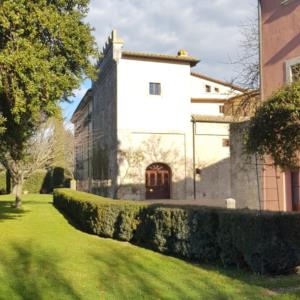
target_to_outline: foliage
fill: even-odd
[[[25,195],[23,201],[23,210],[17,210],[10,207],[14,197],[10,196],[0,196],[0,253],[1,257],[0,268],[0,291],[1,299],[118,299],[209,299],[219,300],[230,299],[270,299],[269,293],[276,294],[275,298],[279,300],[290,299],[299,299],[300,293],[297,289],[300,284],[300,276],[296,275],[269,277],[257,276],[242,272],[226,271],[221,268],[194,265],[181,260],[128,244],[119,242],[109,239],[96,238],[74,228],[52,205],[52,196],[46,195]]]
[[[6,173],[5,171],[1,171],[0,174],[0,194],[5,194],[6,192]]]
[[[21,203],[17,196],[21,193],[23,180],[22,161],[26,156],[27,143],[33,135],[38,126],[50,116],[56,113],[59,101],[71,95],[73,89],[78,88],[85,76],[93,77],[95,73],[89,57],[96,55],[94,39],[91,34],[91,27],[83,22],[88,10],[88,0],[56,1],[45,0],[33,1],[22,0],[18,1],[4,0],[0,2],[0,124],[1,128],[0,137],[0,161],[11,174],[17,195],[16,204]]]
[[[38,193],[47,194],[52,193],[54,188],[70,187],[71,174],[69,174],[63,169],[59,167],[54,167],[48,170],[38,170],[33,173],[25,180],[24,185],[24,191],[31,193]]]
[[[74,136],[71,130],[67,129],[64,124],[64,121],[61,110],[59,116],[51,119],[52,127],[53,148],[52,153],[53,160],[50,164],[51,167],[61,167],[69,173],[73,173],[74,165]]]
[[[29,177],[25,180],[24,185],[24,191],[26,191],[30,193],[40,193],[43,187],[44,181],[47,174],[47,171],[45,170],[37,170]]]
[[[300,215],[294,214],[262,212],[246,210],[233,210],[187,206],[169,206],[149,205],[133,201],[113,200],[90,194],[63,189],[56,189],[54,193],[54,205],[62,211],[84,231],[104,237],[108,237],[131,242],[160,252],[199,262],[207,262],[220,263],[226,267],[235,267],[248,269],[255,273],[266,274],[277,274],[286,272],[297,266],[300,262]]]
[[[72,175],[65,170],[59,167],[53,167],[47,170],[43,169],[44,170],[37,170],[30,175],[24,182],[24,192],[31,193],[36,193],[49,194],[53,192],[53,189],[57,188],[70,187],[70,180],[72,179]],[[6,172],[2,171],[0,174],[0,194],[6,194]]]
[[[272,158],[275,164],[285,169],[287,168],[294,169],[299,167],[300,133],[300,82],[295,82],[280,89],[276,92],[265,102],[258,109],[255,115],[250,122],[246,140],[246,148],[249,153],[257,153],[261,156],[268,155]]]

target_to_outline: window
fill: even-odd
[[[281,5],[286,5],[293,1],[294,0],[282,0],[281,3]]]
[[[220,92],[219,88],[215,87],[215,92],[218,93]]]
[[[300,80],[300,63],[296,64],[292,66],[291,67],[291,74],[292,80],[293,82],[298,81]]]
[[[219,108],[219,113],[222,113],[223,115],[224,111],[224,105],[220,105]]]
[[[149,85],[149,94],[152,95],[161,95],[161,85],[160,83],[156,83],[150,82]]]
[[[228,139],[223,139],[222,142],[223,147],[229,147],[230,145],[230,140]]]
[[[300,80],[300,57],[297,57],[286,61],[286,82],[289,83]]]
[[[209,85],[205,85],[206,92],[209,93],[211,92],[211,86]]]

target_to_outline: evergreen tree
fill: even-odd
[[[60,99],[67,99],[72,93],[73,89],[78,88],[85,76],[93,77],[95,71],[90,61],[90,57],[96,54],[95,45],[90,26],[84,23],[84,17],[87,15],[89,0],[0,0],[0,161],[10,173],[16,197],[16,207],[20,206],[24,174],[22,170],[22,162],[26,157],[26,145],[42,122],[56,113]]]

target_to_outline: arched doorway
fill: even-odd
[[[146,188],[146,199],[170,199],[171,172],[171,170],[166,164],[158,163],[153,163],[147,167],[145,176]]]

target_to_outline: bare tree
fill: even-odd
[[[26,156],[20,161],[16,167],[21,177],[20,179],[22,183],[36,171],[49,168],[55,165],[56,160],[59,159],[58,163],[61,167],[61,160],[68,157],[63,167],[70,167],[70,172],[72,175],[73,153],[69,153],[73,147],[73,143],[72,134],[65,129],[60,127],[59,125],[63,126],[62,122],[55,118],[50,118],[47,122],[43,123],[29,140],[26,145]],[[16,171],[14,167],[13,161],[8,154],[0,156],[0,162],[11,175]],[[20,185],[13,181],[12,184],[13,187],[12,192],[15,194],[22,194],[22,184]],[[10,176],[13,178],[16,176]]]
[[[257,11],[253,9],[253,16],[248,19],[245,23],[241,25],[241,29],[240,30],[242,37],[239,44],[239,53],[236,59],[230,59],[230,63],[234,64],[236,67],[236,77],[233,81],[238,84],[248,89],[254,90],[259,88],[260,80],[259,52],[259,35],[258,16]]]

